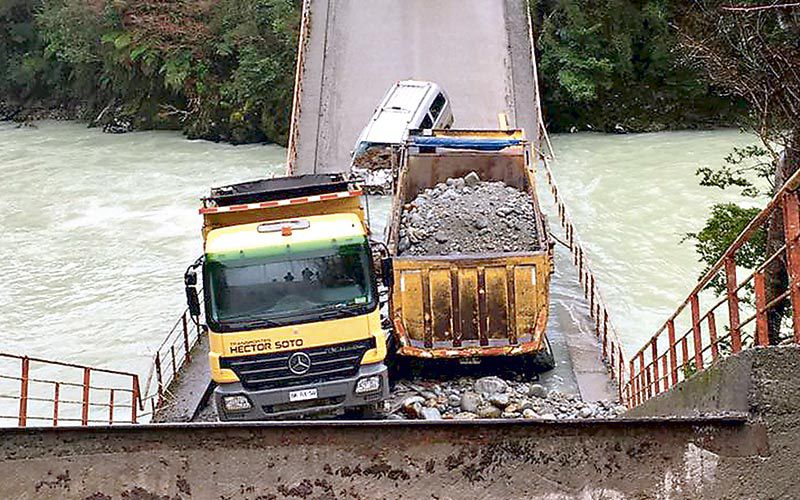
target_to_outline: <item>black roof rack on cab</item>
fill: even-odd
[[[203,199],[204,207],[218,207],[272,201],[284,199],[325,194],[349,190],[351,183],[343,173],[333,173],[331,174],[311,174],[298,176],[280,177],[251,181],[219,187],[212,188],[209,196]]]

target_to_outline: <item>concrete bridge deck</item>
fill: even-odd
[[[394,0],[312,0],[310,4],[310,31],[301,78],[301,93],[297,121],[297,157],[291,160],[294,174],[347,171],[352,146],[386,91],[395,81],[409,78],[434,81],[442,85],[450,96],[455,117],[454,128],[498,128],[498,113],[506,113],[511,126],[525,129],[534,149],[539,151],[539,103],[526,0],[408,0],[401,2]],[[542,376],[542,382],[551,388],[580,395],[587,401],[616,399],[616,390],[609,377],[593,332],[593,322],[568,250],[557,248],[548,334],[556,355],[557,369]]]
[[[497,128],[497,113],[506,113],[512,125],[526,129],[534,145],[538,147],[538,110],[525,0],[370,0],[311,0],[311,28],[302,79],[302,92],[298,127],[296,173],[335,172],[348,169],[350,151],[357,137],[388,88],[396,81],[410,78],[437,82],[445,88],[451,99],[457,128]]]

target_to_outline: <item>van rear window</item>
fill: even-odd
[[[446,100],[443,94],[439,93],[433,102],[430,109],[430,113],[434,118],[434,120],[438,120],[440,116],[441,112],[445,106]]]

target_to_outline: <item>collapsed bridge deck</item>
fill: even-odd
[[[512,127],[525,129],[534,151],[540,151],[540,115],[534,56],[526,2],[522,0],[487,0],[395,1],[313,0],[307,4],[309,31],[300,49],[297,85],[302,92],[296,97],[289,157],[289,171],[296,174],[346,171],[352,146],[386,90],[396,81],[410,78],[437,82],[446,89],[450,97],[455,117],[454,128],[498,128],[498,114],[506,114]],[[592,330],[594,324],[568,250],[557,248],[548,334],[556,356],[557,368],[542,377],[542,382],[551,388],[581,395],[587,401],[616,399],[616,391],[609,377]]]

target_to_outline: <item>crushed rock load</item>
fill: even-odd
[[[462,178],[450,179],[424,191],[404,207],[399,232],[398,255],[442,255],[499,252],[531,252],[539,249],[535,212],[529,195],[502,182],[482,182],[474,171]]]
[[[388,406],[388,419],[399,420],[415,419],[428,420],[440,420],[445,419],[468,420],[484,418],[561,420],[568,419],[600,419],[615,418],[627,411],[624,406],[615,401],[584,402],[577,396],[549,390],[540,384],[505,380],[495,375],[476,379],[465,377],[445,382],[417,382],[402,381],[397,383]]]

